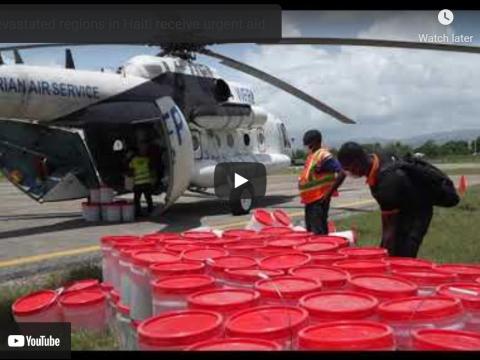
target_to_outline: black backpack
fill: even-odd
[[[454,207],[460,202],[460,198],[452,181],[446,174],[439,169],[428,162],[412,155],[409,154],[401,159],[394,161],[392,165],[395,168],[399,168],[405,171],[412,182],[423,190],[430,200],[433,205],[443,207]]]

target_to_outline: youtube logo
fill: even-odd
[[[214,173],[214,179],[215,195],[220,199],[229,201],[233,214],[244,214],[249,212],[252,207],[254,202],[265,195],[266,191],[266,169],[264,165],[260,163],[250,162],[229,162],[227,163],[220,163],[216,165]]]
[[[22,335],[9,335],[8,338],[8,346],[11,347],[24,347],[25,345],[25,337]]]

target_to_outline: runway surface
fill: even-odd
[[[85,222],[81,215],[81,200],[55,203],[39,204],[30,199],[6,181],[0,181],[0,282],[45,271],[63,269],[75,264],[100,260],[99,237],[110,234],[144,234],[159,231],[181,231],[202,226],[208,226],[219,229],[242,228],[249,222],[250,215],[232,217],[227,206],[213,196],[188,192],[164,214],[155,218],[132,223],[112,224],[106,223],[94,224]],[[303,222],[303,207],[300,203],[296,186],[296,175],[270,175],[267,184],[267,196],[256,206],[272,209],[281,208],[290,213],[297,224]],[[330,216],[333,218],[376,209],[377,205],[370,195],[364,179],[347,179],[341,189],[340,196],[332,200]],[[480,183],[480,175],[470,175],[468,179],[471,185]],[[454,181],[458,184],[458,176],[453,176]]]

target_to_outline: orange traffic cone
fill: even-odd
[[[466,193],[468,186],[468,184],[467,179],[465,175],[462,175],[460,178],[458,187],[458,191],[461,196],[462,196]]]
[[[336,226],[333,220],[332,220],[328,222],[328,232],[331,233],[338,231],[336,230]]]

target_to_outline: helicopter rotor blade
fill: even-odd
[[[458,45],[443,43],[435,43],[423,42],[405,41],[378,39],[344,38],[335,38],[309,37],[303,38],[293,37],[291,38],[283,38],[277,42],[265,43],[260,43],[257,45],[334,45],[338,46],[342,45],[353,46],[376,47],[397,48],[409,49],[428,50],[459,52],[476,54],[480,53],[480,46]]]
[[[75,66],[71,50],[70,49],[66,49],[65,52],[65,68],[68,69],[75,69]]]
[[[341,122],[349,124],[355,124],[355,121],[308,94],[284,81],[256,68],[233,59],[208,49],[202,49],[198,53],[221,60],[220,63],[259,79],[269,84],[281,89],[294,96],[304,101],[318,109],[330,115]]]

